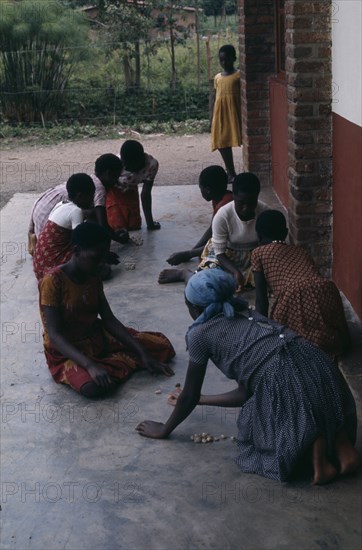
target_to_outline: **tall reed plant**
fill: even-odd
[[[60,106],[70,77],[78,60],[86,54],[89,42],[87,35],[88,26],[84,17],[79,13],[53,0],[19,0],[15,2],[0,0],[0,97],[3,116],[8,120],[20,122],[41,122],[44,126],[46,120],[54,119]]]

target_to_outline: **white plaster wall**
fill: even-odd
[[[332,107],[334,112],[346,119],[362,127],[362,38],[362,0],[333,0],[332,5],[333,14],[332,19],[332,59],[333,103]]]

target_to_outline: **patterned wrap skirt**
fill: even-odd
[[[233,262],[243,275],[245,282],[245,286],[254,288],[255,286],[253,273],[251,267],[251,249],[237,250],[229,248],[226,248],[225,255]],[[218,260],[212,245],[212,239],[210,239],[205,246],[201,256],[201,261],[198,267],[199,270],[214,268],[222,268]]]
[[[48,220],[36,243],[33,259],[33,267],[37,280],[40,281],[46,272],[57,266],[65,263],[70,260],[72,253],[71,235],[72,231],[62,227],[49,220]]]
[[[237,442],[239,454],[234,460],[244,472],[257,474],[279,481],[289,481],[299,466],[305,465],[310,459],[310,447],[321,434],[327,439],[329,457],[333,461],[335,437],[340,430],[345,429],[352,442],[355,442],[357,421],[355,402],[347,384],[337,367],[332,364],[328,356],[314,345],[298,337],[289,342],[285,338],[282,344],[262,373],[253,393],[241,408],[237,422],[238,430]]]
[[[142,220],[141,220],[139,195],[137,185],[134,188],[126,191],[123,191],[116,187],[110,189],[107,194],[106,202],[107,220],[110,227],[115,231],[123,228],[129,230],[136,230],[141,228]]]
[[[127,379],[140,365],[138,357],[104,330],[101,325],[101,321],[97,321],[89,337],[77,342],[71,342],[76,348],[90,358],[106,371],[115,382],[121,382]],[[47,346],[44,350],[49,369],[56,382],[68,385],[78,392],[85,383],[94,382],[87,370],[68,359],[52,347]],[[127,328],[129,334],[139,342],[148,352],[154,358],[162,362],[169,362],[175,355],[175,351],[171,343],[164,334],[156,332],[139,332],[131,328]]]

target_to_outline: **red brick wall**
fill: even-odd
[[[274,0],[239,0],[239,36],[241,83],[242,124],[243,140],[243,154],[244,170],[256,173],[263,184],[271,184],[270,131],[269,98],[268,79],[275,71],[274,5]]]
[[[271,134],[271,149],[272,171],[272,185],[275,192],[284,206],[288,209],[289,203],[288,156],[288,112],[286,84],[284,79],[271,78],[270,83],[270,112]]]
[[[324,274],[330,275],[332,255],[332,198],[331,194],[332,176],[332,140],[331,93],[332,79],[331,56],[331,2],[325,1],[285,0],[286,18],[286,67],[288,110],[288,146],[289,166],[288,175],[290,190],[289,220],[290,234],[293,242],[306,245]]]
[[[312,1],[304,0],[285,0],[286,24],[286,73],[288,116],[288,156],[289,216],[290,236],[293,242],[306,245],[324,274],[330,275],[332,255],[332,145],[331,88],[332,84],[331,63],[331,2],[327,0]],[[269,0],[239,0],[240,61],[244,167],[258,175],[263,183],[271,184],[271,152],[269,94],[269,78],[275,74],[275,38],[274,33],[275,3]]]

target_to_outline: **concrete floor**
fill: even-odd
[[[230,438],[207,445],[196,445],[190,439],[190,434],[202,432],[230,436],[236,433],[237,410],[199,407],[166,441],[144,440],[133,429],[143,419],[166,420],[171,411],[166,396],[177,382],[183,383],[187,365],[184,335],[190,321],[183,300],[183,284],[159,286],[156,279],[169,254],[195,243],[210,219],[210,205],[203,202],[196,185],[154,188],[154,214],[162,224],[161,232],[142,231],[143,246],[117,246],[123,262],[114,269],[113,279],[105,284],[105,290],[114,311],[125,324],[138,328],[164,331],[176,347],[175,376],[169,379],[139,372],[111,397],[102,401],[88,401],[66,387],[55,384],[49,375],[42,351],[41,328],[37,304],[37,289],[30,256],[26,253],[26,235],[29,214],[35,195],[17,193],[2,211],[2,298],[1,302],[2,344],[1,365],[2,399],[1,440],[2,462],[2,549],[132,550],[197,549],[290,550],[359,550],[361,546],[361,473],[323,487],[312,487],[307,480],[291,484],[282,484],[257,476],[243,474],[234,463],[235,447]],[[210,363],[204,388],[205,393],[228,391],[233,385]],[[262,198],[273,204],[273,195],[264,192]],[[133,262],[136,270],[128,269]]]

